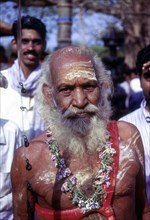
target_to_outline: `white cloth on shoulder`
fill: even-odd
[[[21,69],[19,65],[18,58],[11,67],[7,69],[2,71],[2,73],[7,79],[9,83],[9,84],[12,88],[20,93],[22,88],[21,83],[23,86],[23,88],[27,91],[24,93],[22,93],[22,96],[31,97],[35,95],[36,87],[37,87],[38,79],[40,78],[41,74],[41,65],[40,65],[33,71],[32,72],[27,79],[25,78],[24,74]]]

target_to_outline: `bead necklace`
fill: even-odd
[[[49,149],[51,152],[51,158],[55,163],[55,165],[58,169],[56,176],[57,181],[60,181],[61,179],[65,179],[65,181],[61,188],[61,191],[65,193],[70,192],[71,194],[70,199],[72,200],[72,204],[79,207],[83,213],[86,213],[93,210],[101,208],[103,204],[103,200],[106,199],[107,195],[106,191],[104,190],[104,186],[109,187],[110,185],[110,174],[113,170],[113,169],[111,165],[113,162],[113,156],[116,152],[114,148],[111,147],[111,143],[109,142],[104,143],[102,149],[99,153],[100,165],[99,169],[95,177],[95,179],[92,185],[92,186],[95,190],[94,194],[89,198],[77,190],[76,183],[77,185],[77,178],[72,174],[71,170],[67,167],[64,159],[60,154],[59,148],[57,143],[55,139],[52,137],[52,133],[50,129],[47,130],[47,135],[48,139],[46,142],[48,145]]]

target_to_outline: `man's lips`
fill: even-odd
[[[76,117],[80,117],[81,118],[89,116],[90,115],[86,112],[80,112],[82,113],[78,113],[77,112]]]

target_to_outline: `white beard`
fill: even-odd
[[[99,118],[99,111],[97,107],[94,107],[94,109],[93,113],[96,112],[96,114],[91,117],[87,118],[80,118],[71,120],[67,117],[73,114],[69,112],[69,113],[60,114],[59,110],[55,110],[51,107],[51,119],[49,122],[50,129],[52,130],[53,137],[55,138],[58,143],[58,145],[63,145],[64,149],[70,152],[70,154],[77,154],[78,156],[82,156],[85,152],[90,153],[95,152],[100,149],[100,145],[102,148],[102,144],[108,140],[109,135],[106,126],[106,122],[105,122]],[[92,108],[88,107],[88,109],[93,109],[93,105],[92,104]],[[73,113],[74,111],[76,114],[76,109],[73,109]],[[77,110],[78,113],[80,111],[78,110]]]

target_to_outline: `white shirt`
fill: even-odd
[[[12,189],[11,185],[10,174],[11,166],[15,151],[18,147],[22,145],[22,141],[21,132],[19,128],[17,127],[15,123],[4,119],[0,119],[0,219],[3,220],[11,220],[13,219],[12,200]]]
[[[132,123],[133,124],[137,127],[141,135],[142,140],[144,149],[145,157],[145,169],[146,177],[147,191],[147,195],[149,203],[150,203],[150,112],[148,112],[145,108],[146,102],[143,100],[140,108],[130,113],[119,119],[120,120],[121,120]]]
[[[125,107],[128,108],[129,106],[129,101],[130,91],[131,91],[129,83],[126,81],[123,82],[119,84],[124,90],[126,94]]]
[[[27,136],[28,140],[30,140],[39,134],[44,130],[44,125],[39,115],[35,112],[34,107],[35,98],[33,97],[24,97],[20,95],[20,94],[10,87],[6,89],[0,88],[0,100],[1,104],[0,117],[1,118],[7,119],[15,122],[18,126],[22,132],[24,134]],[[23,107],[23,110],[20,109]]]
[[[45,129],[44,124],[42,120],[39,115],[34,108],[36,89],[37,87],[38,81],[41,75],[41,65],[38,65],[30,74],[26,79],[24,75],[24,74],[19,65],[19,61],[15,60],[14,64],[9,68],[2,71],[1,72],[6,78],[8,81],[8,88],[6,89],[1,88],[1,95],[0,93],[1,99],[1,110],[0,114],[1,118],[4,118],[13,121],[17,124],[28,140],[30,140],[41,133]],[[25,88],[25,93],[21,93],[21,88]]]

